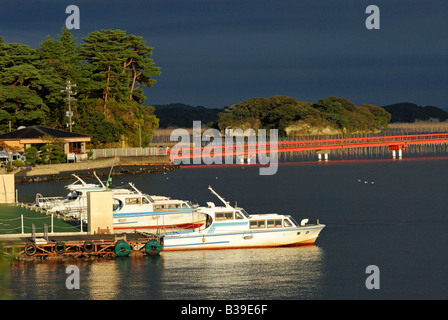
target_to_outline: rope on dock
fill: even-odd
[[[4,219],[0,219],[0,223],[2,221],[11,221],[21,219],[19,216],[18,218]]]

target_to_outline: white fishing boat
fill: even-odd
[[[155,233],[170,230],[190,229],[202,226],[206,221],[206,215],[198,211],[198,206],[193,204],[189,201],[174,199],[164,196],[152,195],[144,194],[131,183],[129,183],[132,189],[120,188],[110,188],[106,185],[95,175],[100,184],[87,183],[79,177],[73,174],[77,181],[65,187],[70,191],[66,197],[44,197],[40,194],[36,194],[36,200],[35,205],[51,213],[58,213],[64,216],[82,220],[84,225],[87,223],[87,196],[88,192],[98,192],[108,190],[112,191],[114,200],[113,209],[113,214],[114,232],[132,232],[141,231]]]
[[[249,215],[243,208],[231,206],[210,187],[212,193],[216,195],[224,204],[224,206],[216,206],[211,202],[207,202],[207,207],[200,207],[199,210],[207,215],[207,220],[206,224],[193,230],[187,230],[176,232],[171,232],[164,235],[164,240],[163,251],[214,249],[247,248],[258,248],[284,246],[297,246],[314,244],[320,232],[326,226],[318,221],[314,224],[308,224],[309,219],[302,219],[299,225],[290,215],[270,214],[253,214]]]

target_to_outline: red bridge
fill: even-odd
[[[395,156],[395,151],[398,150],[401,156],[401,150],[406,149],[410,145],[444,143],[448,143],[448,133],[432,134],[404,135],[396,136],[384,136],[349,138],[328,139],[316,140],[303,140],[278,142],[277,149],[271,151],[283,152],[302,151],[311,150],[320,151],[320,153],[327,153],[332,149],[358,148],[363,147],[377,147],[388,146]],[[257,143],[227,146],[226,148],[225,144],[220,145],[191,148],[173,148],[171,154],[177,155],[172,159],[180,159],[210,156],[241,155],[253,155],[256,153],[270,153],[269,138],[265,143]]]

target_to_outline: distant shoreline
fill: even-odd
[[[132,157],[110,158],[77,163],[71,163],[37,166],[28,171],[24,170],[15,173],[15,184],[24,184],[56,181],[69,180],[73,180],[73,173],[82,178],[93,178],[94,171],[99,177],[103,177],[139,174],[158,173],[172,171],[180,168],[179,165],[172,164],[166,156],[154,158],[142,157]]]

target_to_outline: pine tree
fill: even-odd
[[[66,82],[70,81],[77,84],[82,88],[84,83],[88,81],[84,76],[80,67],[81,63],[81,58],[77,51],[76,40],[64,25],[56,41],[47,35],[46,41],[41,42],[38,52],[41,59],[41,68],[44,75],[43,80],[46,81],[46,89],[42,93],[51,111],[51,119],[56,127],[64,128],[66,106],[65,95],[60,91],[66,87]]]
[[[155,82],[152,76],[160,74],[159,68],[155,66],[153,61],[150,57],[152,56],[152,48],[146,46],[141,37],[133,35],[127,35],[125,30],[102,30],[90,33],[87,37],[82,39],[85,43],[80,46],[80,53],[85,62],[84,69],[89,72],[89,76],[92,80],[90,87],[92,97],[103,99],[103,112],[106,113],[108,102],[112,99],[118,102],[135,101],[141,104],[144,100],[142,86],[151,87]]]
[[[44,84],[42,72],[37,68],[39,61],[39,57],[36,50],[22,44],[15,43],[5,44],[0,39],[0,111],[0,130],[5,131],[10,121],[13,128],[23,126],[45,124],[46,120],[46,114],[50,110],[38,92],[43,88]]]

